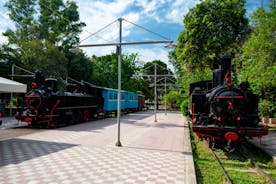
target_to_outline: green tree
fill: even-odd
[[[9,0],[5,5],[8,9],[9,10],[9,14],[8,14],[10,18],[15,24],[16,30],[7,29],[3,34],[8,37],[9,44],[15,44],[19,46],[20,46],[20,42],[21,43],[27,42],[33,39],[36,34],[35,33],[35,21],[34,16],[36,12],[35,7],[35,0]]]
[[[172,71],[168,68],[166,63],[165,63],[160,60],[153,60],[153,61],[145,63],[143,67],[143,70],[144,74],[153,75],[154,75],[155,65],[156,63],[157,67],[157,72],[156,70],[157,74],[161,75],[162,74],[167,75],[165,74],[171,75],[172,73]]]
[[[76,65],[76,61],[81,63],[78,67],[78,71],[86,71],[88,74],[87,70],[89,63],[87,63],[88,58],[84,54],[74,53],[69,53],[69,49],[78,44],[80,40],[78,36],[85,25],[84,23],[80,22],[76,2],[67,0],[64,4],[63,0],[50,0],[52,1],[44,0],[9,0],[5,5],[9,11],[9,16],[12,21],[14,21],[16,29],[14,30],[9,29],[3,34],[8,37],[8,47],[15,48],[12,56],[17,60],[21,61],[27,69],[32,70],[36,69],[41,70],[46,70],[46,74],[59,79],[63,78],[64,79],[67,74],[67,70],[74,73],[67,75],[71,76],[75,76],[75,71],[70,67]],[[87,75],[84,80],[92,80]]]
[[[68,76],[74,79],[79,81],[83,80],[90,83],[93,83],[93,64],[91,60],[83,53],[81,52],[77,53],[67,52],[66,54],[67,62]]]
[[[62,51],[57,47],[51,44],[50,43],[46,44],[39,40],[34,40],[30,42],[29,42],[24,45],[25,50],[23,50],[23,52],[21,56],[21,58],[24,62],[24,66],[30,70],[33,71],[40,70],[44,73],[46,77],[54,77],[58,79],[61,85],[62,83],[62,79],[65,79],[67,74],[66,63],[67,60],[63,51]]]
[[[270,6],[270,11],[266,11],[262,8],[258,9],[252,16],[252,20],[254,29],[252,33],[242,48],[242,57],[244,60],[242,64],[241,75],[243,80],[249,81],[254,92],[258,94],[262,98],[269,99],[275,102],[276,94],[276,82],[275,78],[276,72],[276,12],[276,1],[273,0]]]
[[[79,39],[78,35],[81,33],[82,29],[85,25],[84,23],[79,21],[79,14],[77,10],[78,7],[74,1],[68,1],[64,4],[62,0],[51,0],[53,1],[45,0],[39,0],[40,11],[39,22],[39,27],[40,33],[39,38],[47,41],[53,44],[60,45],[64,47],[69,47],[75,45],[79,43]]]
[[[163,103],[165,103],[165,98],[166,100],[167,108],[176,109],[176,108],[179,109],[181,104],[184,99],[184,95],[179,91],[172,90],[167,94],[165,94],[162,100]]]
[[[112,53],[112,54],[104,56],[99,57],[93,56],[91,59],[93,63],[93,70],[94,68],[93,75],[93,83],[97,85],[116,89],[118,85],[118,57],[116,53]],[[144,81],[140,79],[136,79],[132,77],[136,72],[140,70],[140,67],[137,60],[137,54],[133,54],[127,55],[123,54],[122,57],[122,89],[125,90],[136,92],[137,91],[143,91],[144,89]]]
[[[148,76],[143,77],[145,85],[143,86],[147,89],[144,89],[144,92],[149,99],[154,100],[154,92],[153,88],[150,88],[148,87],[151,86],[153,87],[154,81],[154,76],[153,76],[155,72],[155,64],[156,66],[156,71],[157,75],[172,75],[173,73],[167,66],[167,64],[162,61],[158,60],[153,60],[153,61],[145,63],[142,69],[143,74]],[[164,84],[164,80],[162,80],[160,84]],[[158,77],[157,80],[161,80],[162,78]],[[172,78],[174,79],[173,76]]]
[[[181,32],[178,38],[178,44],[176,49],[176,53],[178,58],[178,62],[183,62],[192,69],[197,68],[213,67],[216,58],[226,52],[231,52],[235,53],[239,46],[241,44],[248,32],[248,21],[245,15],[245,0],[205,0],[197,5],[196,7],[192,8],[184,18],[184,24],[185,28],[183,32]]]

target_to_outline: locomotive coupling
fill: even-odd
[[[227,141],[237,141],[239,138],[238,134],[234,132],[227,132],[227,134],[226,132],[224,136]]]

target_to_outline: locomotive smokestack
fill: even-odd
[[[213,70],[213,87],[216,87],[220,85],[223,85],[225,80],[229,81],[232,79],[228,77],[232,76],[231,75],[231,63],[232,55],[227,53],[228,54],[224,54],[222,57],[218,58],[217,63],[219,64],[219,68]],[[227,76],[227,80],[226,78]]]
[[[219,61],[221,65],[222,73],[221,72],[222,76],[221,76],[223,80],[228,73],[231,75],[231,63],[232,55],[230,54],[226,54],[224,55],[220,58],[219,57]]]
[[[39,89],[43,84],[44,86],[45,79],[44,75],[42,71],[35,71],[35,77],[34,81],[36,84]]]

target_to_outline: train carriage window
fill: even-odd
[[[109,94],[109,99],[112,99],[112,93]]]
[[[117,99],[117,94],[114,94],[114,99]]]

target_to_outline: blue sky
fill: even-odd
[[[194,7],[201,0],[75,0],[75,1],[79,7],[81,21],[85,22],[87,25],[80,36],[81,40],[85,39],[87,36],[121,17],[129,21],[144,27],[167,38],[172,39],[176,42],[179,34],[184,29],[183,24],[183,16],[188,12],[189,8]],[[169,49],[164,48],[163,44],[157,45],[149,45],[123,46],[123,53],[139,53],[140,60],[145,61],[151,61],[157,59],[167,62]],[[123,41],[127,42],[140,41],[149,41],[164,40],[164,39],[137,27],[123,20]],[[81,42],[81,44],[107,43],[116,42],[118,41],[118,23],[114,23],[103,31]],[[8,28],[14,28],[13,23],[8,19],[7,10],[4,6],[4,3],[8,0],[0,0],[0,34]],[[115,51],[115,46],[109,47],[85,48],[83,49],[88,56],[94,55],[104,55]],[[247,0],[247,14],[251,13],[262,5],[267,8],[271,0]],[[1,34],[0,39],[0,43],[4,43],[6,40]]]

